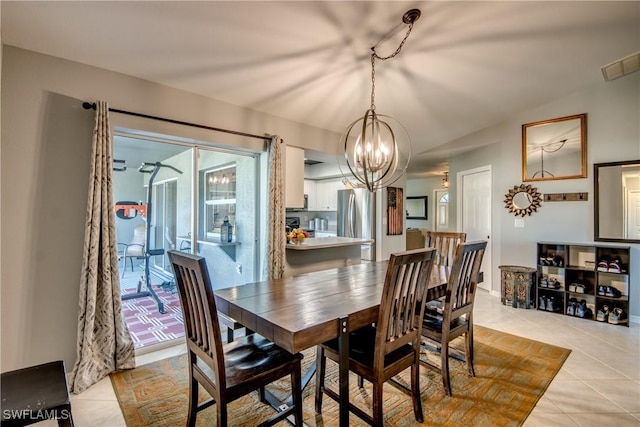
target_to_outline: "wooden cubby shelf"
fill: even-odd
[[[537,242],[537,273],[536,288],[537,292],[536,307],[540,310],[607,323],[614,325],[629,326],[629,297],[631,288],[630,277],[630,247],[546,242]]]

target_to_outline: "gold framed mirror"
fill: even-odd
[[[504,203],[506,208],[517,216],[523,217],[537,211],[537,208],[541,206],[542,196],[537,190],[537,188],[527,185],[522,184],[519,186],[515,186],[509,190],[505,197]]]
[[[524,182],[584,178],[587,178],[586,145],[586,114],[575,115],[536,122],[522,125],[522,178]]]

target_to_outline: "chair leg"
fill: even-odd
[[[416,362],[411,368],[411,380],[412,396],[414,411],[415,418],[417,422],[422,423],[423,421],[423,414],[421,402],[420,379],[420,372],[419,353],[418,358]]]
[[[364,386],[364,381],[362,376],[358,375],[358,386],[359,388],[363,388]]]
[[[263,386],[258,389],[259,401],[267,405],[269,403],[266,398],[265,389],[265,387]]]
[[[300,362],[297,362],[293,372],[291,375],[291,386],[292,390],[293,404],[295,408],[294,417],[295,415],[295,426],[300,427],[303,425],[302,398],[302,390],[301,385],[302,381],[301,366]]]
[[[218,403],[217,414],[217,419],[218,423],[217,424],[218,427],[227,427],[228,421],[228,414],[226,401],[225,403],[216,402]]]
[[[121,276],[123,279],[126,271],[126,262],[127,258],[126,255],[123,255],[123,259],[122,270]]]
[[[449,372],[449,344],[444,342],[441,348],[441,375],[443,379],[443,383],[445,391],[449,397],[452,395]]]
[[[323,393],[325,375],[326,367],[326,359],[324,355],[324,350],[321,346],[317,346],[316,351],[316,369],[315,400],[315,409],[317,413],[321,413]]]
[[[383,383],[375,381],[373,384],[372,406],[373,412],[372,414],[373,418],[373,426],[382,426],[383,424]]]
[[[467,368],[471,376],[475,378],[474,361],[473,335],[473,331],[471,328],[465,335],[465,342],[466,356]]]
[[[187,422],[187,427],[195,427],[196,423],[198,400],[198,389],[199,385],[197,381],[193,376],[193,365],[191,361],[194,360],[194,363],[196,357],[190,355],[189,360],[189,365],[191,380],[190,378],[189,395],[189,404]]]

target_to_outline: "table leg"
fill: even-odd
[[[339,338],[338,342],[339,364],[339,422],[340,426],[349,426],[349,339],[348,316],[339,319]]]

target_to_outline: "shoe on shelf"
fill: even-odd
[[[575,316],[575,303],[571,301],[569,301],[567,305],[567,307],[566,314],[570,316]]]
[[[597,290],[597,294],[600,296],[605,296],[606,294],[606,286],[602,285],[599,285]]]
[[[582,284],[577,284],[576,287],[576,292],[584,294],[586,289],[586,286]]]
[[[612,310],[612,311],[609,315],[608,319],[608,323],[613,324],[625,324],[629,321],[628,320],[627,316],[623,309],[617,307]]]
[[[555,256],[553,259],[553,264],[554,266],[563,267],[564,265],[564,261],[563,257],[559,256]]]
[[[540,280],[540,287],[544,287],[544,288],[548,287],[548,278],[546,276],[542,276],[542,278]]]
[[[575,283],[571,283],[569,286],[569,292],[576,292],[576,288],[577,284]]]
[[[606,287],[605,296],[615,298],[619,298],[622,296],[621,291],[616,288],[611,286],[608,286]]]
[[[552,297],[548,297],[546,303],[546,311],[556,311],[556,304],[555,297],[551,296]]]
[[[601,272],[608,272],[609,270],[609,264],[606,260],[602,260],[598,263],[598,267],[597,270]]]
[[[599,309],[597,312],[596,320],[602,322],[606,322],[608,321],[609,313],[609,308],[607,305],[603,305],[602,309]]]
[[[543,295],[539,297],[539,305],[538,309],[541,310],[546,310],[546,296]]]
[[[579,317],[584,318],[585,316],[586,306],[586,302],[585,300],[581,300],[579,304],[577,305],[576,314]]]
[[[558,289],[562,286],[561,285],[559,281],[553,277],[550,277],[547,282],[548,282],[548,286],[549,288]]]
[[[608,272],[615,273],[622,273],[623,271],[620,264],[620,261],[616,259],[616,260],[611,261],[608,265]]]

